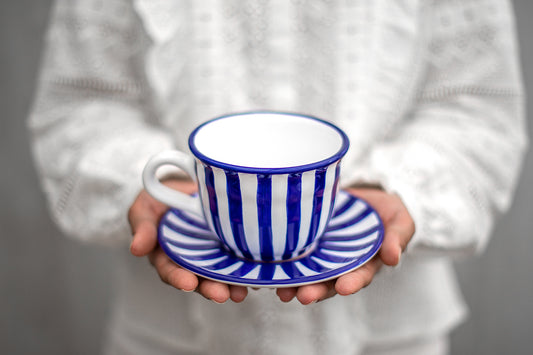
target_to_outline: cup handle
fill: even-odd
[[[145,167],[142,175],[144,187],[151,196],[169,206],[203,216],[202,206],[200,200],[187,194],[168,187],[162,184],[156,176],[157,169],[163,165],[173,165],[185,171],[188,175],[194,179],[195,173],[194,159],[188,155],[179,151],[163,151],[150,158]]]

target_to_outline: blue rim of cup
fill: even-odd
[[[349,140],[346,134],[338,127],[330,122],[324,120],[313,116],[304,114],[280,111],[247,111],[227,114],[209,120],[196,127],[189,136],[189,147],[194,156],[207,165],[230,171],[257,174],[287,174],[312,170],[327,166],[340,160],[346,153],[349,147]],[[316,162],[296,166],[273,168],[249,167],[225,163],[211,158],[205,155],[198,150],[194,143],[195,136],[203,127],[215,121],[226,118],[243,115],[250,115],[252,114],[276,114],[300,117],[317,121],[330,127],[337,131],[341,138],[342,142],[340,149],[334,154],[327,158]]]

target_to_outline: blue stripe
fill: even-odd
[[[302,173],[293,173],[288,176],[287,196],[289,196],[286,203],[287,213],[287,230],[286,235],[287,239],[283,256],[284,260],[291,257],[297,245],[300,228],[301,212],[301,205]]]
[[[332,241],[339,241],[343,242],[355,240],[360,239],[366,237],[379,230],[382,228],[380,223],[377,223],[375,226],[365,231],[349,236],[331,236],[326,232],[324,235],[323,239],[321,239],[321,242]]]
[[[298,269],[294,263],[290,262],[289,262],[280,263],[280,264],[285,273],[293,278],[301,277],[305,277],[304,276]]]
[[[235,243],[238,249],[242,252],[244,257],[248,259],[253,259],[246,242],[243,224],[242,201],[240,185],[240,181],[238,173],[225,171],[227,184],[226,188],[227,190],[230,223]]]
[[[356,246],[345,246],[337,244],[332,244],[332,242],[322,242],[320,245],[320,249],[323,250],[339,251],[340,252],[346,251],[348,252],[365,249],[375,244],[375,242],[373,238],[370,242]],[[319,253],[318,249],[315,253],[317,254]],[[376,237],[375,239],[377,239],[377,235]]]
[[[306,244],[307,245],[311,244],[316,236],[317,230],[320,222],[320,218],[323,201],[324,190],[325,186],[327,168],[316,169],[315,176],[315,182],[313,204],[312,215],[309,232]]]
[[[231,266],[235,264],[235,259],[232,257],[230,256],[212,265],[204,266],[204,268],[212,270],[218,270],[226,268]]]
[[[214,259],[227,256],[227,252],[226,252],[219,248],[212,253],[208,254],[200,255],[184,255],[183,257],[188,260],[195,261],[202,261]],[[189,250],[191,250],[190,247]]]
[[[190,250],[202,250],[219,249],[221,245],[219,241],[214,241],[214,240],[210,243],[197,244],[185,243],[181,241],[172,239],[173,238],[167,237],[163,237],[165,238],[165,242],[174,246]]]
[[[370,208],[367,208],[353,218],[348,220],[343,223],[337,224],[328,228],[327,232],[346,228],[347,227],[355,224],[366,218],[373,213],[374,213],[374,210]]]
[[[332,217],[333,218],[340,215],[344,213],[348,210],[354,205],[357,200],[353,195],[349,195],[349,198],[347,198],[343,205],[339,206],[335,206],[336,208]]]
[[[219,240],[214,239],[213,234],[210,230],[203,230],[203,231],[187,229],[175,224],[168,220],[168,217],[167,220],[167,227],[172,230],[179,234],[184,235],[191,235],[189,234],[194,233],[195,238],[203,240],[217,241]]]
[[[275,268],[276,263],[264,263],[260,265],[262,266],[261,267],[259,275],[259,279],[264,280],[272,280],[273,276],[274,276]]]
[[[336,165],[335,170],[335,175],[333,189],[332,193],[329,217],[331,218],[333,215],[333,210],[335,205],[334,203],[336,199],[337,189],[338,191],[338,185],[340,177],[340,160],[339,160]]]
[[[310,258],[303,258],[298,261],[303,265],[307,267],[309,269],[319,273],[329,270],[329,268],[327,268],[319,264]]]
[[[329,262],[336,263],[345,263],[354,260],[354,257],[347,257],[340,255],[336,255],[328,253],[324,253],[320,250],[317,250],[314,255],[316,257],[319,259]],[[363,257],[367,254],[365,253],[358,257]]]
[[[247,261],[243,261],[243,265],[239,268],[231,273],[229,275],[237,277],[243,277],[246,275],[256,267],[257,267],[257,264],[252,262]]]
[[[261,254],[261,260],[266,261],[271,261],[274,259],[272,241],[272,229],[271,225],[272,221],[271,215],[272,201],[272,184],[271,175],[258,175],[257,200],[257,207],[259,230],[259,239]]]
[[[172,209],[172,213],[180,219],[188,224],[205,230],[210,232],[209,226],[207,225],[205,221],[200,221],[196,219],[192,218],[191,219],[188,215],[177,209]]]
[[[205,183],[208,195],[209,204],[211,215],[212,222],[217,235],[220,236],[221,240],[227,245],[226,241],[223,234],[220,222],[220,218],[218,214],[218,204],[215,189],[214,178],[214,174],[212,169],[208,166],[204,166],[205,176]]]

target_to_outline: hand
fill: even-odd
[[[233,286],[201,278],[175,264],[163,251],[159,246],[157,240],[157,226],[162,215],[167,211],[168,207],[151,197],[144,189],[136,198],[128,213],[128,219],[134,236],[129,251],[134,255],[140,257],[148,256],[150,263],[154,266],[162,281],[178,289],[188,292],[196,291],[205,297],[217,303],[223,303],[230,299],[236,302],[242,302],[246,297],[248,292],[246,287]],[[164,182],[168,186],[187,193],[192,193],[196,191],[196,186],[192,181],[175,179]]]
[[[415,231],[414,222],[407,209],[399,197],[379,189],[370,188],[346,189],[350,193],[365,200],[375,209],[382,219],[385,229],[384,239],[379,253],[363,266],[334,280],[298,287],[277,289],[277,295],[284,302],[288,302],[295,297],[304,305],[309,304],[329,298],[337,294],[342,295],[349,295],[357,292],[370,284],[374,276],[383,265],[395,266],[399,263],[402,251],[406,248]]]

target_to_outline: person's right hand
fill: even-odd
[[[144,189],[139,194],[129,210],[128,217],[133,234],[133,238],[130,248],[130,253],[140,258],[146,256],[154,267],[162,281],[178,289],[188,292],[196,291],[205,297],[217,303],[223,303],[230,299],[236,302],[242,302],[246,297],[248,292],[246,287],[234,286],[198,277],[191,272],[180,267],[169,258],[159,246],[157,239],[158,223],[168,207],[150,196]],[[163,182],[168,186],[186,193],[193,193],[198,189],[192,181],[183,179],[173,179]]]

